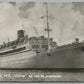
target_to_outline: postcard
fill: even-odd
[[[39,2],[33,1],[0,1],[0,82],[50,82],[83,82],[84,80],[84,2],[73,2],[75,1],[69,2],[64,1],[59,2],[55,1],[54,2],[46,1],[37,1]]]

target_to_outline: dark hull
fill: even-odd
[[[58,49],[53,50],[49,53],[46,52],[46,53],[41,54],[41,53],[37,55],[34,53],[33,53],[30,51],[17,54],[10,55],[6,56],[5,54],[5,56],[1,56],[0,59],[0,68],[9,68],[13,69],[17,68],[15,69],[21,69],[19,68],[24,69],[49,69],[64,68],[84,68],[84,47],[79,45],[77,47],[71,46],[73,47],[62,47]]]

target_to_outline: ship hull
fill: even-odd
[[[17,68],[15,69],[21,69],[19,68],[24,69],[48,69],[52,68],[50,69],[61,68],[84,68],[84,50],[83,48],[79,46],[79,47],[72,48],[71,46],[71,48],[67,48],[63,49],[64,48],[59,49],[55,49],[53,50],[49,53],[46,52],[37,54],[36,53],[32,53],[32,51],[25,52],[11,55],[0,56],[0,68],[9,68],[13,69]]]

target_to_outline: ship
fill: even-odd
[[[0,69],[4,69],[5,67],[5,69],[9,68],[14,69],[50,69],[65,68],[69,68],[67,69],[74,68],[72,69],[77,68],[84,68],[84,44],[83,40],[81,43],[79,40],[79,38],[75,38],[75,41],[72,43],[64,45],[58,46],[58,45],[54,40],[53,42],[53,38],[50,38],[50,33],[51,29],[49,28],[48,13],[48,5],[46,2],[46,6],[47,28],[44,30],[48,32],[47,33],[48,37],[43,36],[35,37],[27,37],[29,36],[25,34],[25,30],[18,30],[17,33],[17,39],[13,41],[3,42],[2,46],[1,44],[0,47]]]

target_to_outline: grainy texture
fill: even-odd
[[[18,82],[35,82],[33,81],[38,82],[69,82],[67,81],[72,82],[83,82],[84,80],[84,72],[79,72],[81,71],[77,72],[62,72],[61,70],[61,72],[54,70],[55,71],[47,70],[0,70],[0,81],[4,81],[11,82],[11,81]]]

